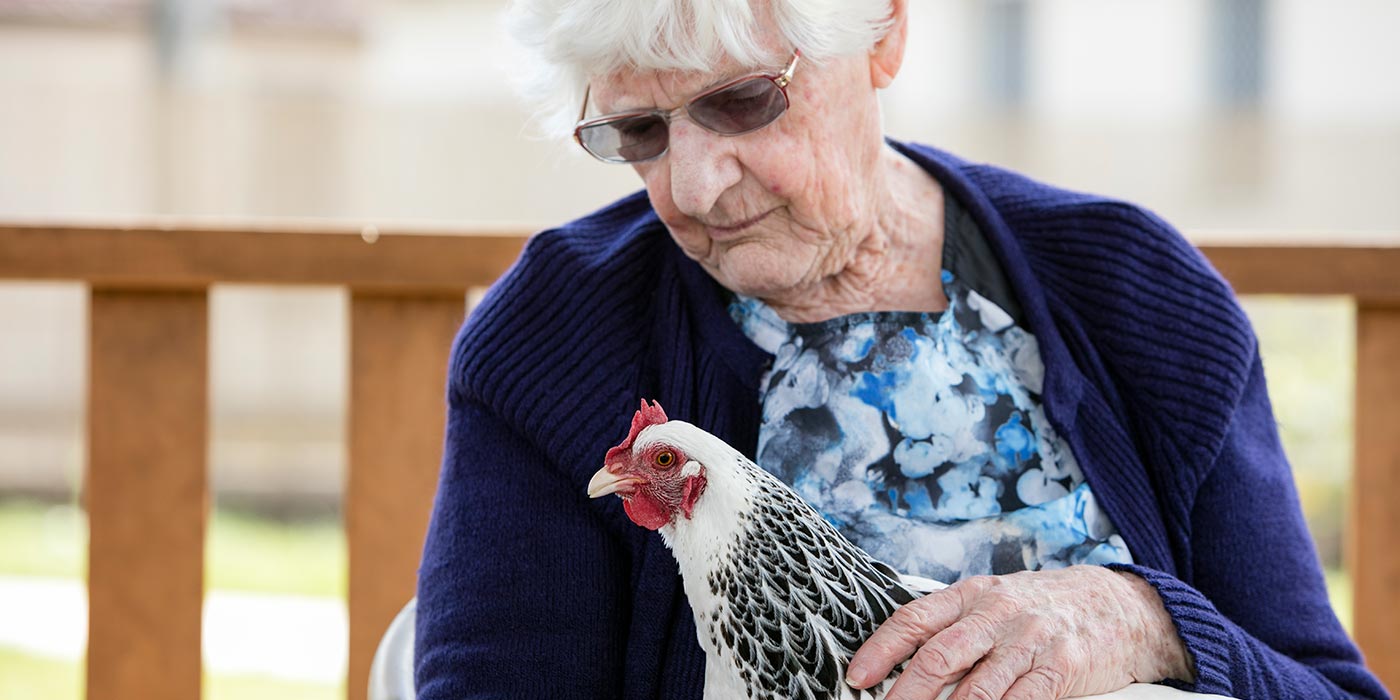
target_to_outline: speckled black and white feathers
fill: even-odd
[[[942,584],[903,576],[851,543],[789,487],[716,438],[676,420],[642,433],[646,442],[664,439],[681,447],[693,460],[686,469],[705,469],[710,484],[696,506],[694,518],[679,518],[660,530],[680,564],[686,591],[695,615],[700,644],[707,651],[706,700],[725,698],[844,700],[881,698],[897,673],[873,689],[854,690],[843,681],[851,656],[897,608]]]
[[[731,558],[708,575],[706,585],[721,602],[696,629],[734,666],[752,698],[779,699],[878,698],[884,687],[857,692],[843,681],[849,660],[859,646],[896,608],[921,594],[904,585],[895,571],[851,544],[785,485],[774,478],[756,478],[754,508],[745,518]]]

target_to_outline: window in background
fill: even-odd
[[[1014,113],[1025,107],[1028,86],[1026,70],[1029,14],[1026,0],[989,0],[980,4],[978,9],[982,16],[983,28],[981,39],[984,62],[982,66],[982,83],[988,107],[1007,113]]]
[[[1266,73],[1268,0],[1210,0],[1210,11],[1208,18],[1210,23],[1211,59],[1208,79],[1215,103],[1220,107],[1233,110],[1257,109],[1262,107],[1266,82]]]

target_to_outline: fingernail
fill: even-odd
[[[852,664],[848,669],[846,681],[849,685],[855,688],[863,688],[867,683],[871,674],[870,669],[864,664]]]

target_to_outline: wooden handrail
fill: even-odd
[[[1400,302],[1400,235],[1393,245],[1290,245],[1286,244],[1230,245],[1208,244],[1200,248],[1239,294],[1323,295],[1349,296],[1371,302]]]
[[[366,291],[408,293],[457,293],[470,287],[490,285],[517,257],[526,239],[525,231],[437,233],[378,227],[307,223],[277,229],[273,224],[135,224],[114,229],[98,226],[35,223],[0,224],[0,279],[75,280],[111,288],[202,288],[215,283],[291,285],[342,285]]]
[[[199,606],[195,594],[201,570],[207,477],[203,461],[207,392],[196,390],[208,377],[204,353],[207,289],[214,284],[336,285],[350,290],[350,445],[345,508],[350,557],[350,698],[361,699],[375,640],[402,601],[413,593],[413,565],[422,542],[442,445],[442,378],[467,289],[490,284],[511,265],[528,238],[525,230],[465,231],[317,222],[217,223],[161,220],[119,225],[0,221],[0,280],[60,280],[84,283],[91,287],[88,504],[91,512],[89,698],[197,697]],[[1239,294],[1342,295],[1356,300],[1358,333],[1356,458],[1347,553],[1355,591],[1355,635],[1374,670],[1390,688],[1400,688],[1400,546],[1400,432],[1390,427],[1400,412],[1400,236],[1372,238],[1354,244],[1205,244],[1200,248]],[[144,576],[169,576],[169,587],[141,586],[113,562],[134,562]],[[177,514],[181,529],[148,541],[141,533],[170,521]],[[152,617],[148,610],[169,611],[172,600],[179,603],[176,613]],[[179,381],[154,381],[172,370]],[[172,416],[185,426],[171,435]]]
[[[515,259],[530,233],[524,229],[454,230],[308,221],[229,223],[167,221],[112,226],[43,222],[0,222],[0,279],[73,280],[110,287],[202,287],[215,283],[311,285],[344,285],[359,289],[409,293],[452,292],[469,287],[490,285]],[[1400,237],[1391,242],[1340,243],[1290,244],[1204,244],[1200,248],[1240,294],[1344,295],[1373,300],[1400,301]]]

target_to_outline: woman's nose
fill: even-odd
[[[737,183],[741,176],[740,168],[726,137],[707,132],[685,118],[671,121],[667,159],[670,171],[672,199],[676,207],[687,216],[704,217],[710,213],[722,193]]]

